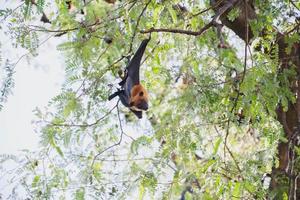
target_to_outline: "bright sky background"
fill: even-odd
[[[26,149],[33,151],[37,150],[39,141],[40,132],[35,132],[32,120],[37,119],[34,115],[33,110],[38,107],[42,109],[47,105],[49,100],[59,93],[64,79],[64,62],[61,52],[56,51],[56,47],[61,38],[52,38],[38,48],[39,55],[36,58],[31,56],[29,60],[24,56],[15,67],[15,72],[13,76],[15,86],[12,90],[13,94],[9,95],[6,103],[3,104],[3,108],[0,112],[0,154],[10,154],[19,155],[21,150]],[[11,40],[5,32],[7,28],[4,21],[0,30],[0,43],[1,47],[0,56],[0,88],[5,74],[3,68],[7,58],[13,64],[21,57],[29,52],[21,48],[16,49],[11,47]],[[9,198],[13,185],[10,184],[10,179],[12,175],[7,170],[12,169],[16,169],[16,163],[8,162],[5,167],[0,169],[0,199],[6,199],[5,196]],[[14,1],[0,0],[0,9],[4,9],[8,7],[15,8],[21,1]],[[48,36],[40,37],[40,43],[44,41]]]
[[[34,58],[28,62],[25,57],[17,64],[14,75],[15,85],[13,89],[13,95],[8,96],[8,101],[4,104],[4,108],[0,113],[0,154],[15,154],[19,152],[19,150],[26,149],[33,150],[37,148],[39,139],[38,133],[35,133],[32,121],[35,117],[32,111],[37,107],[42,108],[47,105],[48,101],[57,94],[58,94],[64,77],[63,62],[62,56],[60,54],[56,49],[56,44],[57,38],[53,38],[39,48],[39,56]],[[7,51],[2,53],[7,55],[3,58],[17,58],[23,55],[17,53],[18,51],[5,46],[5,44],[1,47],[6,49]],[[3,35],[0,35],[2,45],[3,43]]]
[[[61,39],[56,38],[52,38],[40,46],[38,50],[39,54],[36,58],[31,56],[29,60],[25,57],[22,58],[15,68],[15,74],[13,75],[15,86],[12,90],[13,94],[9,95],[6,103],[3,104],[3,108],[0,112],[0,154],[7,154],[20,155],[22,149],[27,149],[32,152],[38,149],[40,132],[34,130],[33,120],[37,119],[32,111],[37,107],[42,109],[48,104],[49,100],[59,93],[64,79],[64,62],[62,54],[56,50],[56,46]],[[0,34],[1,51],[0,82],[1,85],[5,75],[3,69],[6,59],[10,59],[10,63],[15,63],[20,57],[29,52],[21,48],[17,49],[11,47],[10,40],[5,33],[1,29]],[[12,162],[7,162],[4,169],[0,169],[0,200],[2,194],[3,200],[11,194],[12,188],[14,184],[10,184],[11,174],[7,174],[7,170],[16,168],[16,163]],[[44,41],[48,36],[44,37],[41,37],[40,42]],[[26,194],[20,191],[21,196]]]

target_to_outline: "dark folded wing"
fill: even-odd
[[[139,76],[139,70],[142,58],[147,45],[150,39],[147,39],[143,40],[138,49],[133,57],[130,61],[127,67],[128,75],[127,77],[130,77],[132,80],[133,85],[139,84],[140,83]]]

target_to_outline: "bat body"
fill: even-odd
[[[140,69],[141,61],[143,55],[147,45],[150,39],[147,39],[143,40],[138,49],[133,57],[130,61],[126,68],[126,74],[125,78],[118,84],[122,87],[118,91],[111,95],[110,95],[108,99],[110,100],[117,96],[119,96],[120,99],[123,105],[129,108],[139,119],[142,118],[142,111],[146,111],[148,108],[148,94],[144,87],[140,84],[139,69]]]

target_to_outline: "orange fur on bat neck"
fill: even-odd
[[[138,84],[139,85],[134,85],[132,89],[131,90],[131,95],[130,102],[132,105],[131,107],[135,110],[141,110],[136,107],[136,106],[140,104],[140,102],[144,101],[148,103],[148,94],[144,87],[142,85]]]

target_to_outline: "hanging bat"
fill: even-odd
[[[140,119],[142,118],[142,111],[146,111],[148,108],[148,94],[144,87],[140,84],[140,80],[139,71],[141,63],[141,60],[144,53],[146,47],[150,39],[151,38],[143,40],[138,49],[133,57],[130,61],[125,70],[125,76],[121,82],[118,84],[122,87],[118,91],[111,95],[110,95],[108,99],[110,100],[117,96],[119,96],[120,99],[123,105],[127,107]]]

